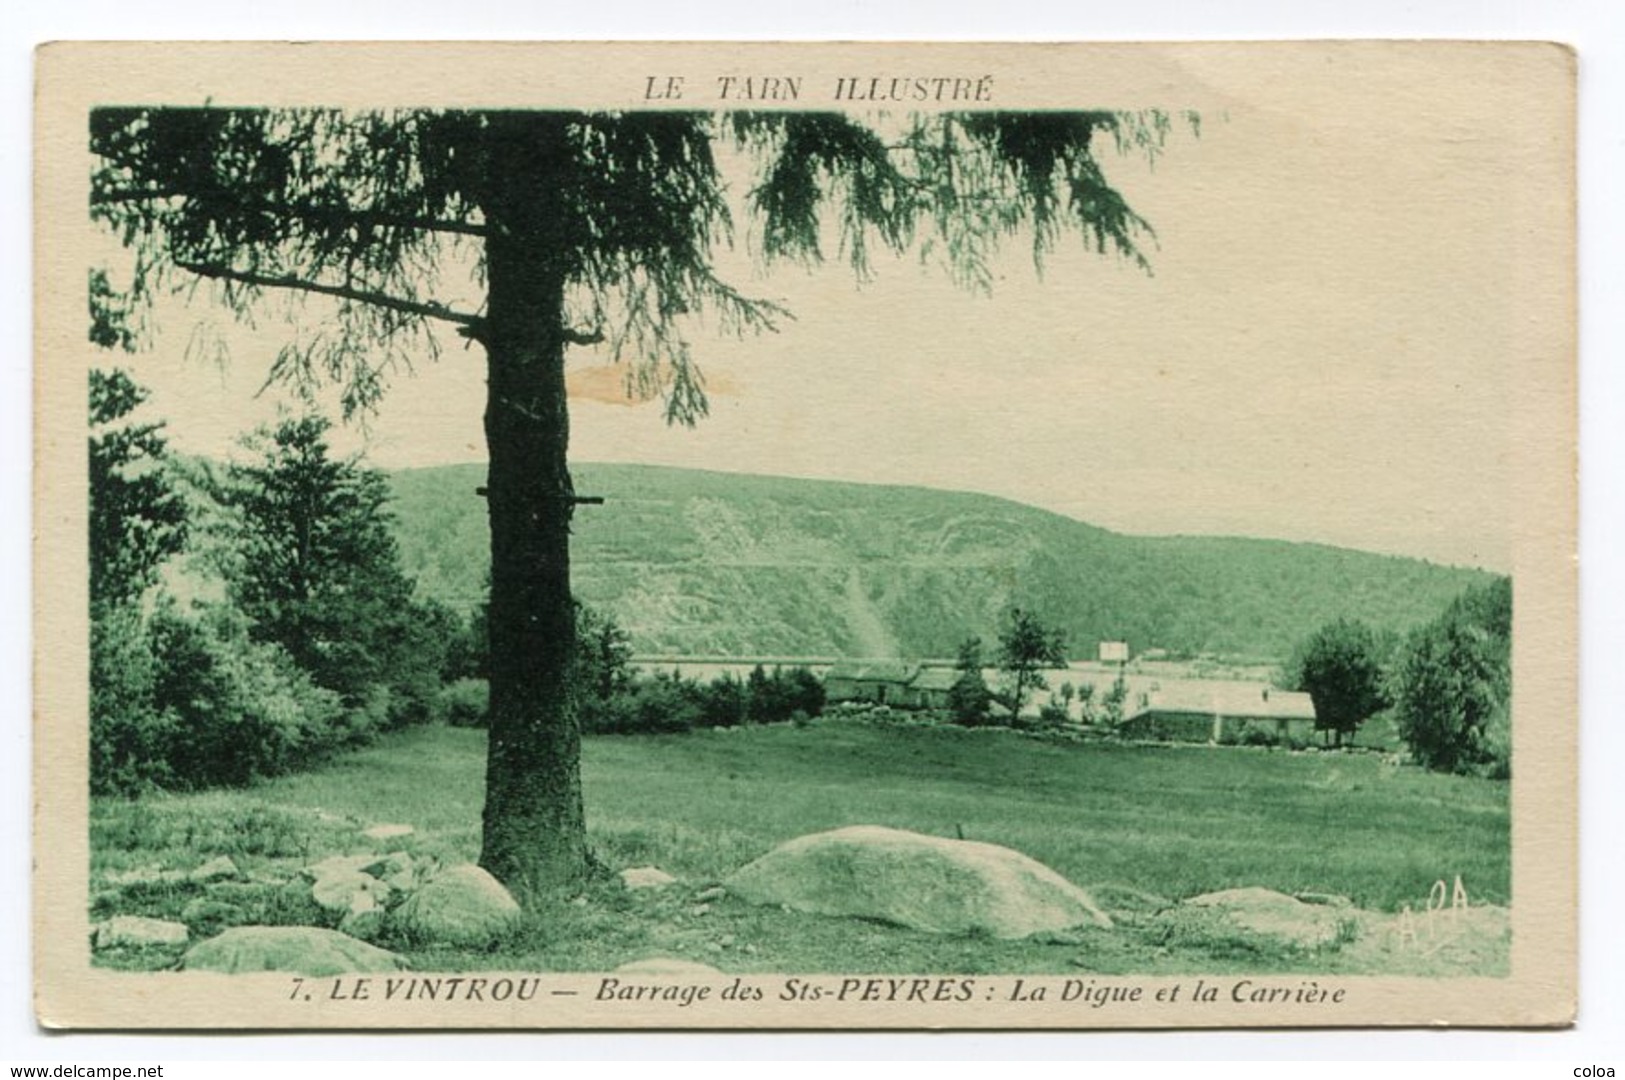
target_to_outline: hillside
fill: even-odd
[[[638,652],[688,655],[951,656],[957,643],[973,633],[990,639],[1003,609],[1019,603],[1064,628],[1074,656],[1087,657],[1099,639],[1127,639],[1133,648],[1278,659],[1323,622],[1343,614],[1401,630],[1434,616],[1454,594],[1491,579],[1488,573],[1317,545],[1230,538],[1123,536],[1036,508],[985,495],[628,465],[581,465],[574,474],[580,493],[606,496],[606,505],[582,507],[575,523],[574,578],[577,597],[612,614],[632,635]],[[422,592],[464,612],[480,597],[488,564],[483,465],[402,470],[391,475],[402,553]]]

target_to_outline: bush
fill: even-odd
[[[1041,730],[1059,730],[1070,726],[1070,716],[1064,704],[1056,700],[1051,700],[1044,703],[1040,708],[1036,727]]]
[[[635,681],[629,688],[607,699],[590,698],[581,704],[582,731],[603,734],[647,734],[685,732],[703,725],[702,699],[697,685],[674,674],[663,674]]]
[[[696,688],[700,706],[699,726],[715,728],[738,726],[746,722],[748,710],[748,695],[746,685],[730,672],[725,672],[704,686]]]
[[[671,733],[703,728],[735,727],[749,722],[766,723],[806,722],[824,711],[824,691],[821,681],[806,668],[767,671],[758,665],[746,681],[726,672],[706,684],[684,678],[672,671],[645,677],[631,674],[611,687],[580,685],[579,713],[583,732],[603,734]]]
[[[1248,725],[1240,732],[1239,745],[1257,747],[1272,747],[1280,744],[1281,740],[1276,734],[1263,727]]]
[[[367,720],[341,710],[336,694],[316,688],[280,648],[250,641],[242,620],[228,609],[208,609],[197,615],[182,614],[172,602],[162,602],[147,621],[132,609],[102,612],[92,627],[91,784],[97,793],[135,794],[152,787],[185,788],[240,784],[298,767],[335,748],[356,743],[371,733]]]
[[[825,693],[822,682],[806,668],[798,667],[785,671],[777,666],[770,673],[758,664],[750,673],[745,683],[746,701],[746,718],[753,723],[781,723],[789,721],[798,710],[812,717],[822,712],[825,702]]]
[[[435,719],[454,727],[485,727],[488,719],[489,699],[489,687],[486,680],[474,678],[459,678],[441,688],[435,700]]]
[[[373,733],[369,718],[344,712],[335,693],[317,688],[280,647],[249,640],[242,620],[227,609],[213,609],[191,619],[169,606],[159,608],[149,623],[157,672],[154,688],[155,711],[171,718],[168,728],[172,735],[161,753],[171,780],[178,786],[238,785],[303,765],[336,748],[359,744]]]

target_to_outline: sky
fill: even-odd
[[[665,426],[658,402],[628,402],[601,349],[571,351],[572,458],[926,486],[996,494],[1125,533],[1242,535],[1324,543],[1510,571],[1510,431],[1521,357],[1514,355],[1520,305],[1508,211],[1530,195],[1518,165],[1534,148],[1504,134],[1508,87],[1441,96],[1424,64],[1323,64],[1242,87],[1231,72],[1187,71],[1221,107],[1207,112],[1199,134],[1177,127],[1157,163],[1104,153],[1112,180],[1155,229],[1149,272],[1071,240],[1037,272],[1025,237],[1007,242],[990,296],[963,291],[913,255],[877,262],[874,279],[861,285],[836,257],[817,269],[760,266],[743,209],[738,247],[719,258],[725,277],[795,313],[777,332],[734,341],[697,325],[688,334],[711,391],[712,415],[692,430]],[[260,391],[267,364],[288,328],[272,319],[247,332],[201,302],[162,305],[149,349],[129,362],[182,450],[225,455],[242,430],[273,415],[286,394]],[[376,416],[340,439],[385,468],[482,461],[483,355],[448,333],[441,358],[397,379]],[[187,349],[200,323],[215,326],[231,357],[224,370]]]

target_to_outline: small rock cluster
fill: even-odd
[[[247,875],[226,855],[212,858],[193,870],[145,868],[102,875],[103,891],[119,897],[127,890],[187,888],[202,891],[181,909],[181,922],[121,914],[93,924],[91,946],[97,950],[188,946],[179,963],[183,969],[231,972],[276,970],[312,975],[399,970],[407,964],[402,957],[369,943],[384,937],[467,948],[485,948],[513,930],[522,910],[505,888],[486,871],[469,863],[444,867],[432,858],[397,852],[335,855],[301,868],[293,878],[264,873]],[[411,826],[389,825],[365,830],[368,839],[387,840],[411,834]],[[253,925],[255,911],[262,918],[273,908],[276,925]],[[194,931],[207,939],[192,945]]]
[[[652,910],[670,909],[675,919],[704,916],[725,897],[812,914],[874,920],[932,933],[975,934],[1064,946],[1086,946],[1092,933],[1121,924],[1155,929],[1164,941],[1207,947],[1302,951],[1343,948],[1361,935],[1373,918],[1341,895],[1307,892],[1290,895],[1258,887],[1222,890],[1176,901],[1113,883],[1082,889],[1037,861],[1005,847],[871,826],[857,826],[791,839],[718,883],[692,891],[655,865],[620,870],[620,884]],[[147,868],[102,875],[103,897],[131,890],[182,888],[200,893],[182,907],[180,922],[119,913],[91,927],[94,949],[186,948],[179,967],[222,972],[283,971],[315,976],[401,970],[407,961],[376,942],[482,949],[501,941],[520,922],[521,908],[497,879],[473,864],[441,865],[431,857],[395,852],[334,855],[290,873],[243,873],[228,856],[214,857],[191,871]],[[716,968],[657,954],[617,969],[642,974],[707,974]],[[376,826],[365,832],[369,839],[388,840],[411,834],[410,826]],[[709,943],[713,952],[735,947],[733,934]]]

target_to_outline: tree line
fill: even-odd
[[[114,369],[90,373],[90,720],[92,789],[103,793],[234,784],[300,767],[336,749],[358,745],[377,733],[434,718],[460,626],[449,609],[415,599],[390,530],[387,485],[381,473],[331,452],[328,421],[315,414],[288,416],[243,436],[244,459],[221,466],[171,456],[162,423],[136,418],[147,394],[125,371]]]
[[[1466,591],[1450,602],[1438,616],[1405,636],[1377,632],[1357,620],[1339,619],[1328,623],[1300,645],[1287,670],[1291,687],[1308,692],[1316,705],[1317,724],[1339,744],[1375,715],[1387,713],[1414,760],[1432,770],[1511,776],[1512,590],[1511,579],[1501,578],[1483,587]]]
[[[136,417],[149,394],[121,369],[90,373],[91,785],[100,794],[238,784],[307,766],[333,751],[361,745],[379,733],[429,721],[484,728],[489,713],[489,600],[460,617],[440,603],[417,599],[393,538],[388,485],[382,473],[331,451],[329,421],[316,413],[286,416],[239,440],[246,457],[221,467],[171,456],[163,423]],[[701,682],[673,672],[640,673],[633,665],[630,637],[610,616],[578,603],[570,689],[583,730],[595,734],[663,733],[811,719],[824,710],[824,684],[806,667],[763,668]],[[106,317],[92,321],[114,343]],[[185,570],[164,572],[184,557]]]
[[[1374,629],[1357,619],[1339,618],[1325,624],[1296,648],[1283,673],[1286,687],[1308,693],[1314,703],[1316,728],[1339,746],[1376,715],[1387,715],[1414,762],[1433,770],[1507,778],[1511,775],[1512,589],[1510,578],[1501,578],[1458,595],[1435,617],[1406,635]],[[1036,719],[1024,718],[1023,711],[1033,693],[1049,689],[1043,669],[1066,666],[1063,632],[1042,622],[1032,611],[1016,608],[1006,613],[990,656],[980,637],[967,639],[958,650],[955,679],[945,700],[948,719],[965,726],[1001,725],[1058,728],[1071,724],[1071,707],[1076,701],[1087,724],[1114,731],[1123,720],[1127,686],[1120,677],[1097,699],[1094,686],[1065,683],[1040,704]],[[989,663],[1000,672],[999,684],[990,688],[983,674]]]

